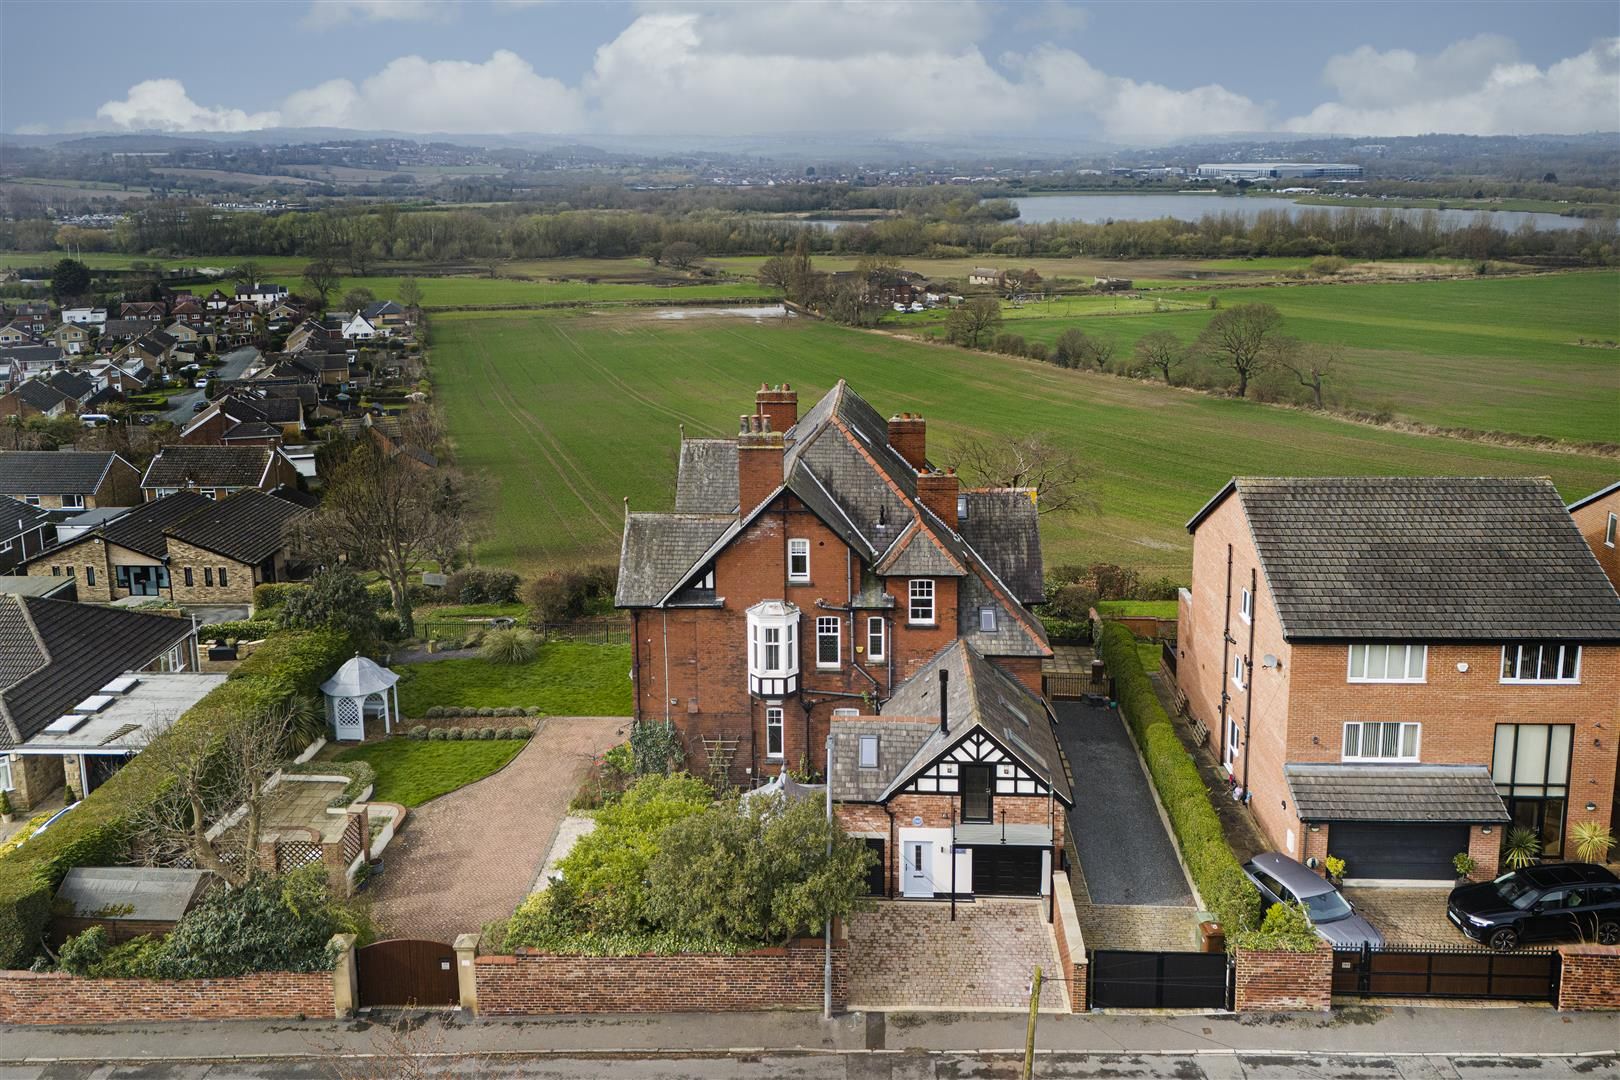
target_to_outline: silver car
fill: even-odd
[[[1384,945],[1383,937],[1353,906],[1334,886],[1299,862],[1278,852],[1266,852],[1256,856],[1242,867],[1261,893],[1263,908],[1276,903],[1302,903],[1317,934],[1334,947],[1358,948],[1366,944],[1376,948]]]

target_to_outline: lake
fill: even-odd
[[[1205,215],[1236,214],[1252,220],[1265,212],[1283,211],[1295,216],[1309,211],[1338,215],[1362,213],[1387,213],[1415,220],[1426,214],[1435,214],[1443,227],[1470,226],[1482,212],[1494,228],[1512,232],[1528,222],[1542,230],[1572,230],[1588,224],[1601,225],[1601,220],[1566,217],[1551,213],[1462,209],[1437,210],[1387,207],[1368,200],[1366,205],[1304,205],[1288,199],[1269,197],[1230,197],[1196,194],[1156,194],[1116,195],[1099,194],[1020,197],[1011,199],[1021,212],[1018,221],[1029,224],[1068,221],[1096,223],[1111,220],[1150,220],[1167,217],[1194,222]]]

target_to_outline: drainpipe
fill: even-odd
[[[1245,801],[1252,797],[1249,787],[1249,759],[1248,749],[1254,692],[1255,688],[1252,667],[1255,637],[1257,582],[1257,570],[1251,566],[1250,603],[1251,605],[1247,652],[1245,660],[1245,673],[1247,681],[1245,692],[1244,743],[1243,770],[1243,784]]]
[[[1221,690],[1219,701],[1220,755],[1223,764],[1229,764],[1225,761],[1228,735],[1227,730],[1227,707],[1230,701],[1228,686],[1230,667],[1230,647],[1233,642],[1230,629],[1233,559],[1233,546],[1228,544],[1224,611],[1223,620],[1223,653],[1221,670],[1217,680]],[[1247,746],[1242,748],[1246,757]]]
[[[661,611],[662,619],[663,682],[662,686],[666,728],[672,727],[672,719],[670,709],[669,658],[668,653],[667,608]]]
[[[829,910],[824,919],[824,987],[823,1002],[824,1019],[830,1020],[832,1016],[832,917]],[[832,853],[832,833],[833,811],[832,785],[833,737],[830,729],[826,742],[826,819],[828,824],[827,853],[829,860]]]

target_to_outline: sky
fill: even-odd
[[[1259,132],[1365,135],[1573,133],[1620,130],[1620,5],[1611,0],[1281,2],[992,0],[618,3],[541,0],[239,0],[228,2],[0,0],[0,131],[35,134],[80,131],[242,131],[273,127],[319,127],[457,134],[767,135],[788,133],[1021,134],[1137,142]]]

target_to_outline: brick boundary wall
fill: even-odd
[[[79,978],[66,973],[0,972],[0,1023],[27,1025],[253,1019],[322,1018],[334,1015],[334,981],[332,972],[298,973],[278,972],[217,979],[170,980]]]
[[[823,948],[820,940],[804,939],[783,948],[767,948],[737,955],[695,954],[612,957],[546,954],[520,949],[516,955],[480,956],[474,962],[477,1009],[482,1016],[514,1016],[555,1014],[755,1011],[773,1009],[821,1009],[823,1002]],[[833,1009],[841,1011],[848,998],[847,947],[835,940],[833,955]]]
[[[1258,951],[1237,948],[1234,953],[1234,1012],[1273,1012],[1328,1011],[1332,1003],[1332,949],[1321,943],[1314,952]]]
[[[1593,944],[1563,946],[1559,950],[1562,968],[1559,983],[1557,1006],[1560,1010],[1620,1010],[1620,946],[1605,946]]]
[[[1067,982],[1071,1013],[1082,1013],[1088,1010],[1088,985],[1089,963],[1067,874],[1061,871],[1054,874],[1054,889],[1056,900],[1056,916],[1051,925],[1062,970],[1057,974]]]

